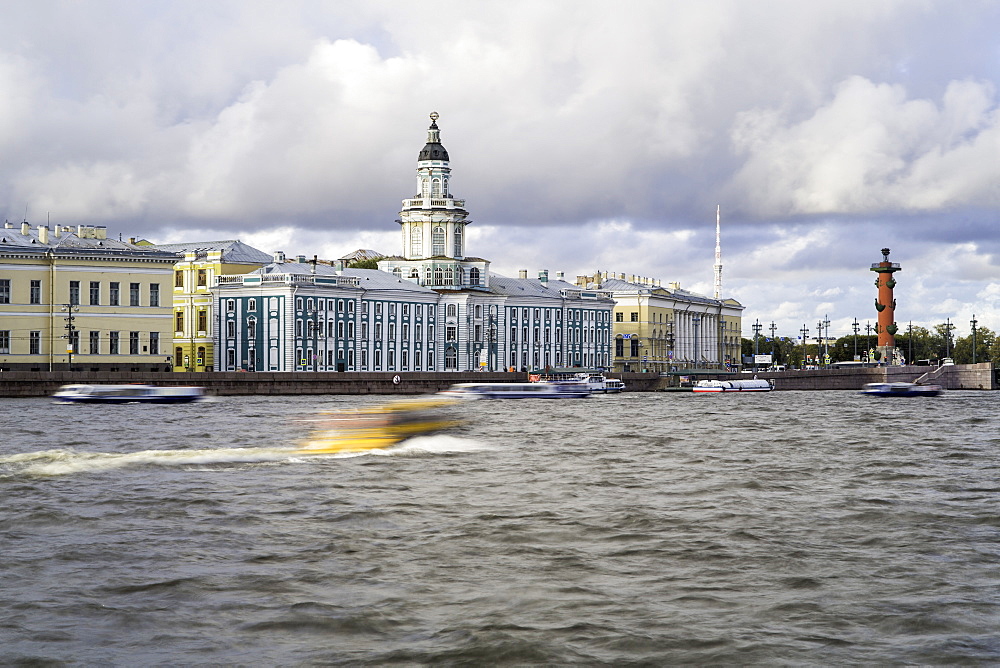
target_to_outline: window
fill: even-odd
[[[446,327],[446,341],[452,342],[457,341],[457,326],[451,325]]]
[[[445,366],[446,370],[456,370],[458,365],[457,362],[457,351],[453,348],[447,348],[445,355]]]
[[[41,354],[41,331],[29,331],[29,354],[36,355]]]
[[[120,282],[111,282],[109,286],[109,302],[111,306],[120,306]]]
[[[396,333],[395,327],[395,323],[388,323],[388,338],[391,342],[396,340],[395,331]]]
[[[313,298],[308,298],[306,301],[306,310],[311,312],[315,310],[315,303]],[[255,307],[251,307],[252,310]],[[253,303],[253,300],[250,301]]]
[[[374,365],[376,370],[379,370],[381,367],[381,350],[374,350]]]
[[[355,309],[355,301],[351,300],[347,302],[347,309],[348,313],[354,313]]]
[[[630,339],[630,357],[639,357],[639,340],[635,338]]]
[[[303,322],[301,319],[297,319],[295,325],[295,337],[303,337]]]
[[[449,266],[445,268],[444,275],[444,285],[454,285],[454,275],[453,268]]]
[[[79,305],[80,301],[80,281],[70,281],[69,286],[69,299],[71,305]],[[9,302],[9,286],[8,288],[8,304]]]
[[[183,311],[177,311],[175,314],[175,333],[183,333],[184,329],[184,315]]]
[[[510,338],[511,342],[515,342],[517,337],[517,330],[516,326],[512,326],[510,332]]]
[[[410,312],[409,305],[410,304],[402,304],[401,307],[401,315],[405,317],[408,317]]]
[[[72,330],[69,335],[69,344],[68,348],[75,354],[80,353],[80,332],[76,330]]]
[[[235,311],[235,301],[234,299],[231,299],[227,300],[227,312],[230,313],[234,313]]]
[[[207,270],[203,268],[197,269],[197,286],[201,287],[205,287],[207,284]]]
[[[159,354],[159,332],[149,332],[149,353],[153,355]]]
[[[30,304],[41,304],[41,280],[30,280]]]
[[[235,350],[231,349],[227,349],[227,368],[231,370],[235,368],[236,361],[236,357]]]
[[[393,317],[395,317],[397,309],[396,308],[396,302],[395,304],[394,302],[389,304],[389,315]]]
[[[475,286],[480,285],[480,270],[474,267],[469,270],[469,284]]]
[[[0,354],[10,354],[10,330],[0,330]]]
[[[303,308],[303,300],[301,297],[297,297],[299,298],[296,298],[295,307],[297,311],[301,311]]]
[[[618,322],[623,322],[623,315],[625,315],[621,312],[616,312],[615,315],[615,321]]]
[[[198,331],[204,333],[202,332],[207,332],[207,310],[198,310]]]
[[[434,227],[432,233],[432,256],[445,256],[445,230],[441,227]]]
[[[422,233],[420,227],[412,227],[410,234],[410,253],[411,257],[420,257],[422,254]]]
[[[401,353],[401,367],[403,371],[408,370],[408,351],[404,349]]]
[[[638,322],[639,320],[639,313],[637,312],[631,312],[630,315],[630,321],[633,322]]]
[[[337,335],[340,339],[344,337],[344,322],[340,320],[337,324]]]
[[[478,342],[482,341],[482,324],[476,324],[474,330],[474,340]]]
[[[231,321],[227,321],[227,337],[233,339],[236,335],[236,325],[235,321],[229,320]]]
[[[415,307],[415,314],[418,318],[422,317],[423,313],[422,304],[417,304]]]
[[[179,288],[183,288],[184,283],[183,280],[183,271],[176,269],[174,278],[175,280],[174,287]]]
[[[401,337],[403,341],[409,340],[409,324],[404,322],[401,326]]]
[[[456,226],[454,234],[454,251],[453,255],[456,257],[462,257],[463,252],[462,243],[462,230],[461,226]]]
[[[374,324],[374,339],[379,342],[382,338],[382,323],[378,322]]]
[[[89,353],[94,355],[99,354],[99,347],[100,335],[99,331],[89,331]]]
[[[249,298],[247,304],[247,310],[250,311],[256,311],[257,309],[256,299],[252,298]]]
[[[115,355],[120,354],[120,332],[116,331],[110,331],[109,334],[109,354]]]
[[[10,279],[0,279],[0,303],[8,304],[10,303],[11,287],[11,283]]]
[[[457,304],[447,304],[447,317],[457,317]]]
[[[394,371],[395,365],[395,350],[391,349],[387,351],[387,369],[393,369]]]
[[[348,323],[348,338],[353,339],[355,335],[355,324],[353,321]]]
[[[427,356],[427,366],[428,370],[433,370],[434,366],[434,362],[433,351],[428,351]]]
[[[196,362],[198,366],[204,366],[205,362],[206,348],[203,346],[199,346],[197,349],[197,360]]]
[[[89,301],[90,305],[100,305],[100,282],[96,281],[91,281],[89,289]]]
[[[130,306],[140,306],[140,283],[130,283]]]
[[[381,315],[382,313],[382,302],[376,302],[375,305],[375,315]]]
[[[444,285],[444,273],[442,267],[434,267],[434,285]]]
[[[368,337],[368,323],[366,322],[362,322],[361,327],[361,338],[363,339],[367,339]]]
[[[250,318],[247,322],[247,338],[252,340],[256,338],[256,326],[257,322],[255,318]],[[310,329],[313,324],[310,320]]]

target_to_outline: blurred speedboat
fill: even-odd
[[[141,403],[165,404],[190,403],[204,399],[204,387],[185,387],[157,386],[138,384],[114,385],[88,384],[63,385],[52,397],[58,403],[95,403],[108,404]]]
[[[318,423],[300,448],[300,454],[324,454],[361,451],[389,447],[412,437],[434,434],[460,425],[464,422],[450,414],[449,408],[455,404],[455,399],[434,396],[400,400],[352,410],[324,413],[314,421]]]

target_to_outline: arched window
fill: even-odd
[[[395,267],[392,272],[395,277],[397,278],[401,278],[402,276],[402,272],[401,268],[397,267]]]
[[[432,197],[436,197],[440,196],[441,192],[441,181],[438,177],[432,180]]]
[[[446,312],[447,317],[457,317],[457,304],[448,304]]]
[[[454,234],[454,257],[462,257],[463,253],[462,238],[462,227],[457,225]]]
[[[413,257],[420,257],[422,254],[422,230],[418,227],[412,227],[410,234],[410,255]]]
[[[433,285],[443,285],[443,269],[440,267],[434,267],[434,280]]]
[[[429,196],[429,181],[424,177],[421,181],[421,195],[424,199]]]
[[[432,256],[444,256],[446,251],[446,246],[445,241],[446,239],[444,227],[434,227],[432,234]]]
[[[419,273],[417,269],[416,268],[412,268],[410,272],[410,278],[419,280]]]
[[[455,348],[450,347],[446,350],[445,359],[445,370],[457,370],[458,365],[457,362],[457,352]]]
[[[469,284],[475,286],[480,285],[480,270],[474,267],[469,270]]]
[[[444,285],[454,285],[454,273],[453,268],[449,266],[445,268],[444,275]]]

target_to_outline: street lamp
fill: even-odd
[[[871,360],[872,361],[870,353],[871,349],[871,344],[870,337],[872,329],[870,321],[866,321],[866,358],[870,364]]]
[[[803,353],[802,362],[799,367],[804,369],[805,365],[806,355],[807,337],[809,333],[808,328],[803,323],[803,327],[800,331],[802,335],[803,345]]]
[[[752,327],[754,334],[754,371],[757,371],[757,356],[759,352],[758,344],[759,340],[759,334],[763,326],[760,324],[758,319]]]
[[[977,321],[974,314],[971,321],[972,331],[972,363],[976,364],[977,360],[976,349],[976,333]]]
[[[856,317],[852,325],[854,337],[854,360],[858,360],[857,342],[860,326]]]
[[[826,364],[829,357],[829,327],[831,323],[828,318],[828,315],[824,315],[823,323],[825,327],[824,348],[824,364]]]
[[[775,337],[776,325],[773,320],[769,328],[771,335],[771,345],[772,365],[776,364],[775,363]]]
[[[950,322],[950,317],[946,319],[945,332],[946,354],[946,358],[951,358],[951,352],[950,348],[951,344],[951,331],[954,326]]]
[[[908,357],[909,363],[913,364],[913,342],[912,325],[912,321],[909,321],[908,326]]]
[[[71,304],[65,304],[61,307],[61,311],[67,313],[65,329],[67,330],[67,353],[69,370],[72,371],[72,357],[76,340],[75,338],[76,328],[74,324],[75,314],[80,310],[78,305]]]

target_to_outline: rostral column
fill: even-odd
[[[878,336],[878,349],[884,362],[891,365],[895,346],[895,334],[898,329],[894,319],[894,314],[896,303],[892,293],[896,283],[893,274],[901,269],[900,264],[889,262],[888,257],[891,249],[883,248],[881,252],[883,256],[883,262],[872,264],[870,270],[878,274],[875,284],[878,289],[878,296],[874,303],[877,311],[877,324],[875,330]]]

